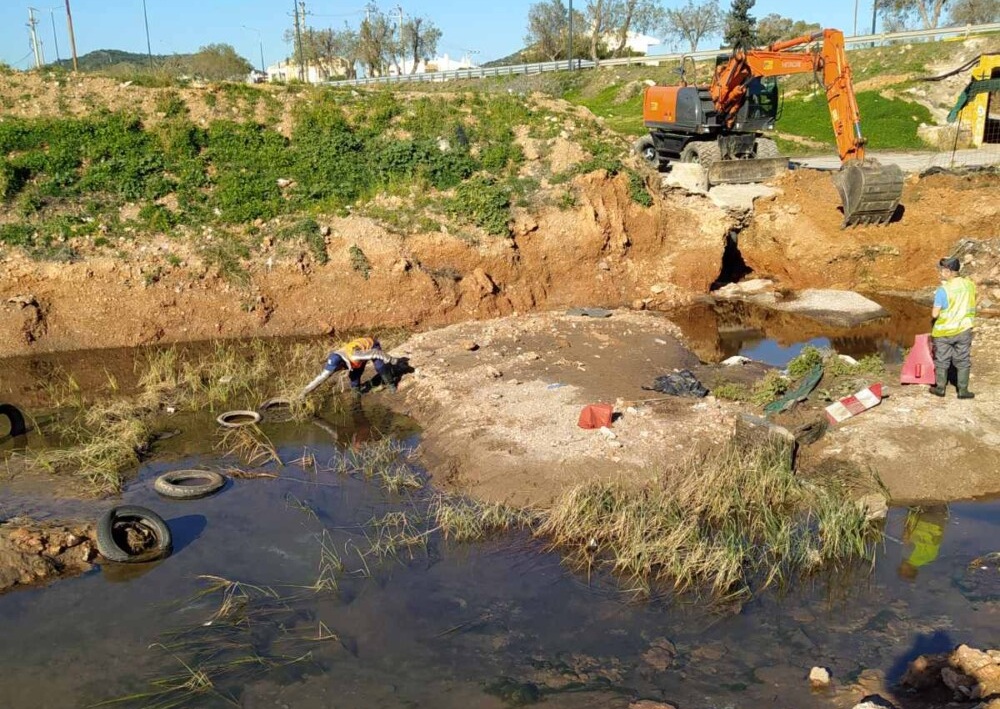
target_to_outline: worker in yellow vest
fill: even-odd
[[[396,391],[396,380],[392,368],[398,361],[384,352],[379,341],[365,337],[356,339],[342,345],[328,356],[322,372],[304,388],[300,395],[304,397],[315,389],[334,373],[347,370],[351,392],[358,397],[361,393],[361,378],[368,361],[372,361],[379,377],[390,391]]]
[[[929,391],[936,396],[945,397],[950,365],[954,365],[957,372],[958,399],[973,399],[974,395],[969,389],[973,327],[976,314],[976,285],[969,279],[959,275],[960,263],[957,258],[942,258],[939,263],[939,269],[943,284],[936,290],[932,312],[934,320],[932,334],[935,368],[935,384]]]

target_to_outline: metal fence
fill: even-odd
[[[440,82],[463,79],[480,79],[516,75],[526,75],[574,69],[587,69],[635,65],[657,66],[665,62],[680,61],[689,58],[695,60],[710,59],[731,50],[724,48],[696,52],[649,55],[602,60],[598,63],[588,60],[580,59],[491,67],[482,67],[417,74],[388,76],[323,82],[331,86],[362,86],[376,84],[410,83],[417,82]],[[882,44],[888,42],[945,37],[958,37],[995,32],[1000,32],[1000,23],[863,35],[845,38],[845,45]]]

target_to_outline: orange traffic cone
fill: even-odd
[[[930,334],[920,334],[915,336],[914,345],[903,364],[900,381],[901,384],[914,384],[935,385],[935,369],[931,351]]]

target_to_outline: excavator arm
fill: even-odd
[[[825,91],[834,135],[842,165],[833,179],[843,202],[845,226],[863,223],[887,223],[895,213],[902,193],[903,179],[901,170],[895,165],[883,165],[872,159],[865,159],[865,139],[861,130],[861,119],[853,86],[851,69],[845,54],[843,32],[827,28],[821,32],[775,43],[764,49],[735,51],[729,61],[717,67],[710,91],[715,106],[726,125],[732,127],[746,99],[750,81],[755,78],[807,73],[815,75]],[[821,40],[821,45],[815,51],[788,51],[797,48],[805,48]]]

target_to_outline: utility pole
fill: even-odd
[[[153,70],[153,60],[151,51],[148,18],[146,7],[146,0],[142,0],[144,18],[145,30],[147,42],[147,51],[150,70]]]
[[[873,0],[872,23],[871,34],[875,35],[876,31],[876,27],[877,11],[878,0]]]
[[[74,73],[78,70],[76,45],[71,12],[70,7],[70,0],[65,0],[68,28],[68,32],[70,40],[73,66]]]
[[[54,17],[54,8],[50,8],[50,17],[52,26],[54,45],[55,50],[57,59],[57,63],[61,62],[61,59],[59,51],[58,42]]]
[[[296,40],[298,47],[298,56],[299,80],[305,82],[302,38],[301,29],[301,24],[299,12],[299,4],[297,0],[293,0],[293,9],[295,21],[295,28]],[[302,2],[304,12],[304,1],[303,4]]]
[[[572,0],[569,0],[568,29],[568,69],[573,70],[573,13]]]
[[[38,39],[36,31],[37,20],[34,18],[35,8],[29,7],[29,18],[28,25],[30,33],[35,62],[36,69],[40,69],[44,63],[44,57],[41,45]]]

